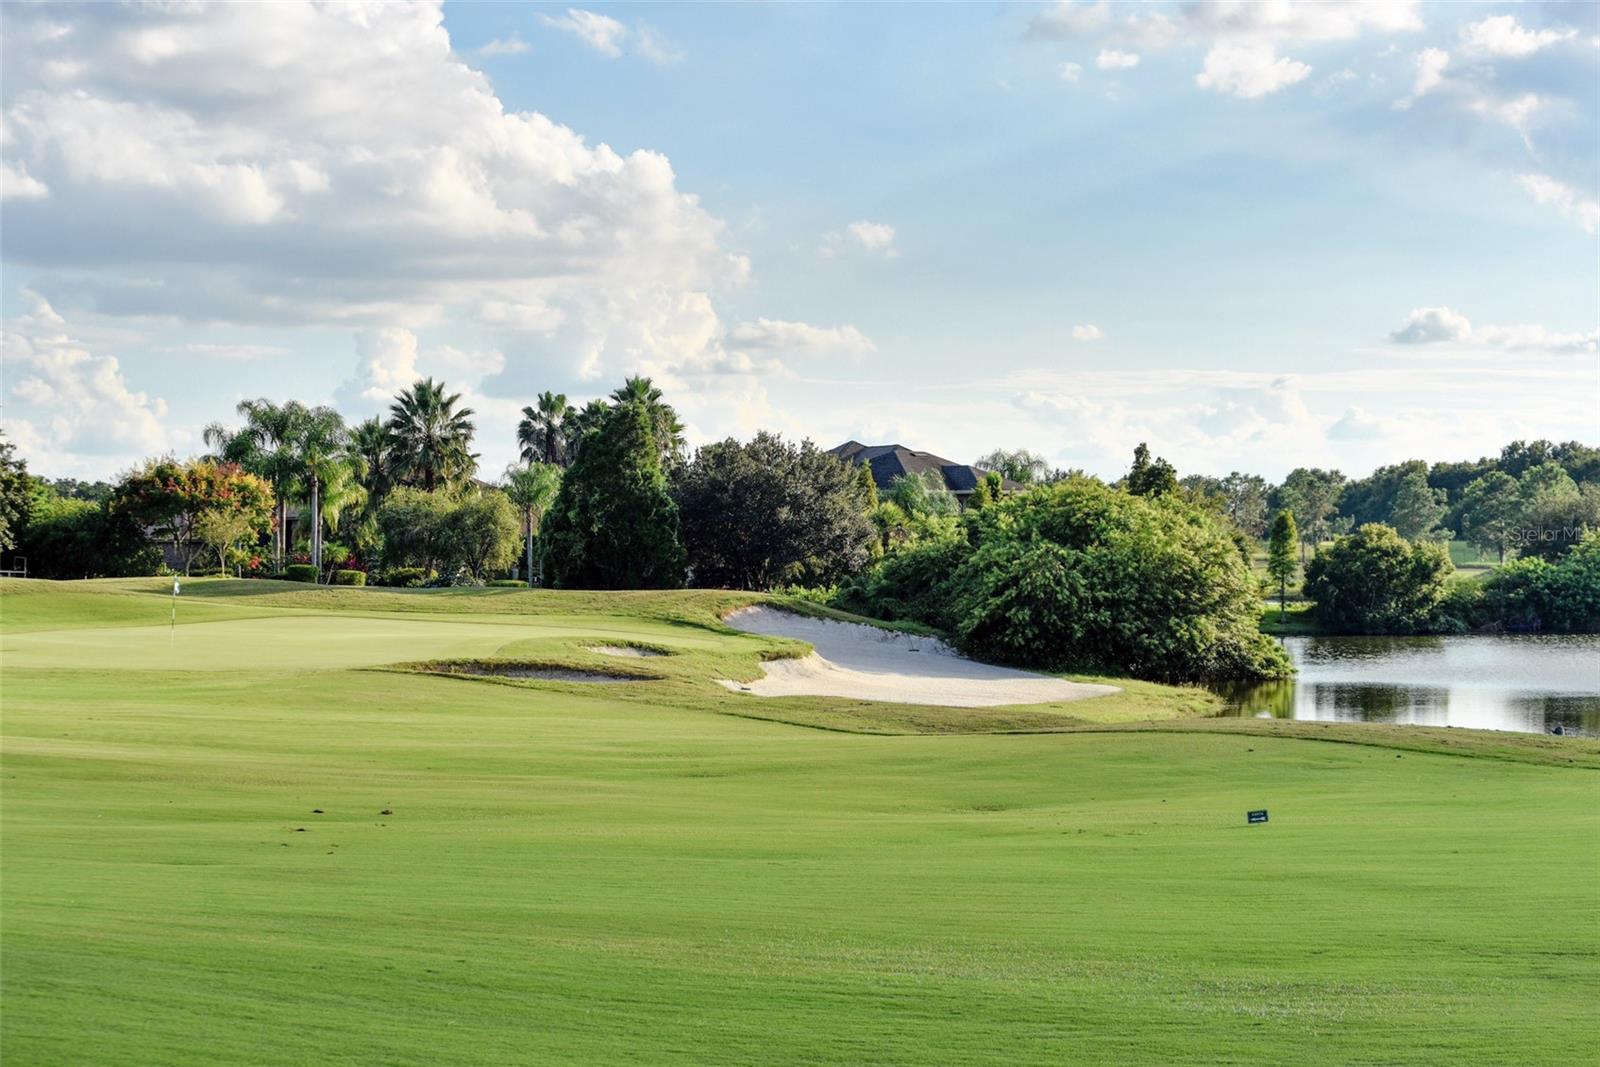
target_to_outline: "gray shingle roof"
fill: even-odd
[[[957,463],[930,453],[910,449],[898,444],[868,446],[852,440],[828,450],[833,455],[853,465],[867,464],[872,471],[874,482],[881,489],[890,489],[897,478],[909,475],[920,475],[927,470],[940,473],[947,491],[962,497],[970,495],[987,472],[975,466]],[[1023,486],[1006,478],[1002,484],[1006,491],[1022,490]]]

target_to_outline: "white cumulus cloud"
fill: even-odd
[[[1102,340],[1104,335],[1102,330],[1094,324],[1080,324],[1072,326],[1071,335],[1076,342],[1090,342]]]
[[[1575,38],[1578,32],[1571,28],[1559,30],[1530,30],[1520,25],[1513,14],[1489,17],[1463,26],[1460,32],[1464,46],[1470,52],[1480,55],[1511,58],[1525,58],[1551,45]]]
[[[45,471],[71,473],[105,470],[107,458],[143,455],[166,450],[174,443],[164,423],[167,413],[166,401],[130,387],[116,356],[95,353],[72,335],[67,323],[42,296],[24,292],[31,310],[7,322],[0,345],[4,365],[8,415],[7,430],[31,464]]]
[[[1392,342],[1403,345],[1451,344],[1478,348],[1562,354],[1600,352],[1600,328],[1584,332],[1556,332],[1539,325],[1498,326],[1492,325],[1474,326],[1466,316],[1446,306],[1415,308],[1401,326],[1389,335]]]
[[[1413,32],[1423,29],[1418,0],[1218,0],[1183,4],[1171,9],[1147,5],[1061,2],[1031,17],[1025,35],[1032,39],[1097,39],[1108,55],[1132,54],[1132,49],[1161,50],[1200,43],[1208,49],[1196,82],[1199,87],[1245,98],[1259,98],[1303,81],[1311,71],[1310,65],[1279,52],[1299,44],[1354,40],[1366,34],[1387,35]]]
[[[1195,78],[1198,86],[1246,99],[1259,98],[1304,80],[1313,69],[1305,63],[1279,56],[1271,43],[1253,42],[1249,43],[1218,43],[1207,53],[1202,71]]]
[[[1132,69],[1139,64],[1140,58],[1137,54],[1113,49],[1102,49],[1096,57],[1095,64],[1098,69],[1105,70],[1119,70]]]
[[[724,358],[716,297],[746,279],[749,263],[723,247],[723,224],[679,186],[669,159],[651,150],[618,153],[537,112],[507,110],[486,78],[453,51],[437,2],[367,7],[286,1],[269,5],[85,5],[6,12],[3,164],[26,183],[8,177],[6,206],[5,253],[8,266],[27,266],[34,285],[59,305],[111,316],[161,317],[200,326],[223,324],[422,330],[442,324],[477,326],[515,338],[503,388],[524,363],[562,360],[568,373],[600,375],[715,364]],[[605,42],[603,23],[565,16]],[[41,33],[45,21],[62,24],[60,34]]]

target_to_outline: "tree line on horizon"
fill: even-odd
[[[936,474],[877,487],[869,470],[769,433],[709,443],[690,454],[677,413],[649,378],[631,377],[609,395],[579,407],[548,391],[524,408],[516,432],[519,457],[493,484],[479,479],[473,412],[441,381],[422,379],[398,393],[386,414],[349,425],[334,408],[257,399],[239,403],[234,424],[212,423],[203,433],[208,452],[191,460],[155,457],[112,484],[33,479],[5,444],[0,548],[28,557],[34,574],[69,577],[153,572],[149,534],[164,539],[186,571],[207,548],[221,571],[322,581],[411,585],[517,581],[561,588],[651,588],[688,584],[749,589],[797,588],[888,617],[923,617],[977,647],[1001,632],[978,621],[1003,601],[1009,582],[1036,587],[1041,574],[1079,576],[1045,590],[1057,611],[1096,565],[1123,551],[1134,526],[1165,531],[1140,542],[1142,558],[1166,559],[1174,544],[1209,560],[1214,535],[1231,545],[1239,570],[1217,571],[1215,561],[1190,574],[1144,577],[1244,591],[1257,606],[1263,590],[1248,572],[1251,555],[1270,531],[1276,558],[1297,548],[1308,579],[1325,545],[1350,543],[1369,526],[1383,525],[1408,546],[1441,542],[1458,533],[1489,551],[1558,560],[1600,523],[1600,451],[1579,443],[1513,442],[1495,456],[1468,463],[1402,462],[1353,481],[1334,471],[1300,467],[1275,486],[1258,475],[1183,476],[1141,442],[1124,477],[1107,484],[1021,449],[992,451],[975,464],[989,471],[962,507]],[[1018,565],[1020,529],[1067,554]],[[1209,650],[1191,649],[1189,676],[1209,676],[1223,660],[1216,640]],[[894,592],[913,573],[917,589],[940,589],[948,602],[935,609]],[[1205,611],[1242,621],[1243,601],[1231,593]],[[1271,671],[1271,657],[1256,650],[1232,657]],[[1147,637],[1163,628],[1154,604],[1140,622]],[[1087,539],[1061,516],[1071,512],[1098,531]],[[1130,651],[1126,636],[1107,632],[1094,640]],[[1122,607],[1142,602],[1135,590],[1112,590]],[[1015,660],[1026,653],[994,647],[987,655]],[[1255,648],[1240,630],[1232,647]],[[921,573],[936,560],[947,572]]]

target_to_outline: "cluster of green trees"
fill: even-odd
[[[845,607],[880,617],[916,620],[950,633],[964,649],[979,657],[1026,666],[1091,673],[1122,673],[1167,682],[1285,675],[1289,666],[1277,645],[1258,631],[1259,592],[1228,528],[1207,510],[1177,492],[1135,493],[1077,475],[966,509],[949,536],[934,532],[889,552],[871,571],[843,586],[837,599]]]
[[[170,543],[187,571],[201,549],[212,548],[225,568],[229,553],[242,543],[251,542],[269,525],[272,497],[269,485],[234,464],[197,461],[152,460],[130,472],[115,486],[52,482],[30,476],[11,443],[0,440],[0,548],[13,562],[26,559],[29,575],[44,578],[118,577],[155,573],[163,564],[158,542]]]
[[[1302,562],[1319,544],[1373,522],[1391,526],[1406,540],[1449,540],[1456,536],[1504,559],[1514,554],[1554,558],[1579,541],[1585,530],[1600,527],[1600,450],[1577,442],[1554,443],[1543,441],[1508,443],[1497,456],[1461,463],[1435,463],[1413,460],[1379,468],[1366,478],[1351,480],[1337,470],[1297,467],[1277,486],[1256,475],[1234,472],[1222,479],[1197,474],[1180,479],[1180,490],[1224,515],[1246,536],[1260,541],[1280,511],[1291,512],[1299,535]],[[1170,469],[1162,460],[1147,461],[1159,482]],[[1129,489],[1140,482],[1131,471]]]
[[[1306,570],[1305,593],[1314,603],[1319,623],[1333,632],[1368,634],[1452,633],[1482,629],[1584,633],[1600,632],[1600,531],[1592,531],[1554,561],[1533,555],[1512,561],[1481,580],[1455,574],[1446,547],[1433,540],[1408,541],[1390,526],[1373,523],[1340,537],[1316,555]]]
[[[1283,606],[1296,573],[1304,573],[1303,594],[1314,602],[1317,623],[1330,631],[1352,633],[1444,633],[1481,628],[1594,631],[1593,613],[1586,605],[1600,596],[1592,571],[1574,553],[1600,530],[1600,451],[1577,442],[1516,441],[1495,456],[1468,463],[1428,464],[1418,459],[1381,468],[1353,482],[1336,470],[1297,468],[1276,487],[1257,476],[1235,472],[1222,479],[1194,476],[1177,479],[1169,464],[1140,448],[1122,487],[1137,495],[1176,494],[1227,520],[1242,551],[1250,552],[1266,533],[1269,588]],[[1458,537],[1497,557],[1504,566],[1481,580],[1455,574],[1445,543]]]

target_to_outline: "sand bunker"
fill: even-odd
[[[765,696],[819,695],[901,703],[964,707],[1067,702],[1117,692],[1117,687],[1073,682],[1034,673],[980,663],[961,656],[942,641],[890,631],[866,625],[817,619],[764,607],[750,607],[730,614],[724,621],[729,627],[751,633],[800,639],[811,644],[817,651],[801,659],[769,661],[763,664],[767,676],[750,684],[722,681],[729,688]]]
[[[632,646],[604,645],[589,646],[590,651],[609,656],[628,658],[648,658],[665,656],[669,653],[655,649]]]
[[[428,669],[433,673],[458,674],[485,677],[499,677],[523,680],[533,680],[590,683],[608,683],[650,681],[659,679],[602,672],[508,664],[450,664]]]

